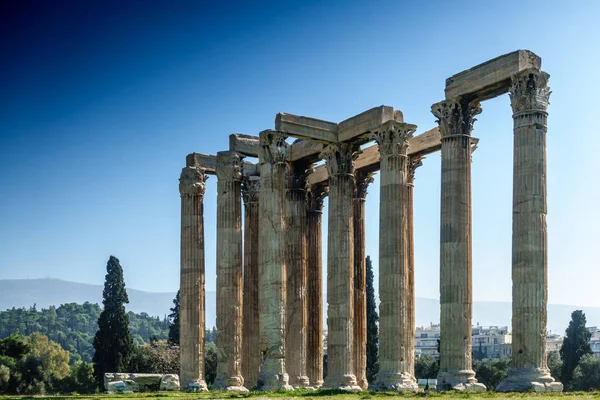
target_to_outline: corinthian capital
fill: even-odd
[[[366,172],[359,170],[355,173],[355,198],[366,200],[367,191],[369,184],[373,183],[374,179],[373,180],[374,172]]]
[[[319,156],[320,158],[325,160],[327,169],[330,177],[336,175],[353,174],[354,170],[354,162],[360,153],[358,146],[348,143],[338,142],[340,143],[331,143],[323,149]]]
[[[234,152],[224,151],[217,153],[216,164],[215,172],[219,181],[240,181],[242,178],[242,158],[239,153]]]
[[[408,175],[409,179],[408,180],[410,184],[414,183],[416,169],[424,164],[422,160],[426,157],[422,155],[421,155],[410,157],[410,159],[408,169]]]
[[[248,177],[244,177],[242,183],[241,191],[244,204],[256,203],[259,201],[260,185],[260,176],[250,176]]]
[[[521,71],[513,76],[509,94],[511,102],[511,106],[514,114],[539,111],[546,112],[549,102],[549,97],[551,93],[550,89],[547,85],[549,78],[549,74],[533,68]]]
[[[395,156],[406,155],[408,150],[409,145],[408,140],[413,137],[413,133],[417,130],[417,126],[415,125],[391,120],[386,122],[371,132],[370,137],[377,142],[381,156]]]
[[[288,149],[288,143],[286,142],[287,136],[279,131],[274,131],[268,130],[259,133],[259,143],[260,147],[259,154],[259,160],[261,163],[280,164],[286,161]]]
[[[473,129],[473,125],[476,120],[475,116],[481,113],[482,110],[479,102],[470,102],[460,98],[451,99],[434,104],[431,109],[432,112],[437,119],[436,121],[439,125],[440,129],[440,133],[442,138],[455,135],[470,135]]]
[[[323,204],[324,200],[328,193],[328,187],[322,184],[308,185],[307,183],[306,188],[306,205],[308,211],[314,211],[321,212],[323,208]]]
[[[179,179],[179,190],[181,196],[188,195],[197,195],[203,198],[205,191],[205,182],[208,178],[208,175],[205,174],[205,169],[200,167],[186,167],[182,169],[181,175]]]

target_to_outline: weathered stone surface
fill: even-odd
[[[511,82],[511,77],[515,74],[526,69],[533,68],[539,70],[541,67],[541,58],[536,55],[532,52],[527,50],[519,50],[493,59],[464,71],[454,75],[446,80],[446,86],[445,91],[446,99],[451,99],[468,94],[471,99],[476,99],[480,101],[506,93],[509,89]]]
[[[241,192],[242,168],[240,155],[234,152],[218,152],[217,157],[216,173],[218,178],[217,187],[217,319],[217,373],[213,387],[218,390],[241,392],[247,391],[241,372],[242,320],[242,235],[241,212]]]
[[[440,285],[440,370],[438,376],[438,389],[475,390],[485,390],[485,386],[478,383],[473,372],[471,351],[472,341],[472,244],[471,201],[471,161],[472,139],[470,135],[473,127],[474,117],[482,111],[479,105],[460,98],[439,103],[432,106],[432,112],[438,119],[442,141],[441,182]]]
[[[242,188],[242,195],[244,203],[244,247],[243,300],[243,329],[242,372],[245,382],[245,386],[250,389],[256,387],[260,366],[262,359],[260,351],[259,328],[259,314],[258,293],[260,289],[258,268],[259,216],[259,206],[260,180],[259,176],[244,177]]]
[[[379,273],[379,277],[386,277],[379,280],[380,305],[379,310],[379,371],[376,382],[372,387],[377,390],[416,391],[418,387],[410,361],[414,350],[411,346],[414,333],[412,329],[414,324],[409,318],[413,317],[410,285],[411,261],[411,231],[410,198],[412,181],[411,176],[411,161],[408,155],[409,140],[416,129],[415,125],[391,121],[382,125],[372,133],[377,143],[381,155],[380,198]]]
[[[328,251],[327,262],[328,292],[327,290],[328,308],[328,373],[325,379],[324,387],[350,391],[360,391],[353,369],[354,283],[354,222],[352,202],[354,190],[354,161],[357,156],[357,148],[353,145],[345,143],[335,143],[326,147],[321,157],[325,159],[329,174]]]
[[[290,385],[296,388],[309,388],[309,380],[306,374],[307,318],[306,288],[307,282],[307,245],[306,241],[307,213],[305,199],[305,193],[306,163],[288,164],[285,210],[286,214],[285,218],[286,224],[286,267],[287,271],[286,330],[286,367],[289,377]]]
[[[285,141],[286,136],[274,131],[264,131],[259,134],[261,147],[259,155],[260,173],[259,219],[259,278],[261,285],[259,292],[260,334],[260,349],[263,356],[257,386],[260,390],[293,390],[290,385],[285,363],[286,277],[285,234],[285,216],[284,201],[286,182],[286,158],[288,146]]]
[[[241,134],[231,134],[229,137],[229,150],[243,155],[245,156],[258,157],[259,147],[259,138],[256,136]]]
[[[509,377],[496,388],[500,391],[562,391],[562,385],[551,377],[546,358],[547,303],[547,240],[546,217],[547,212],[546,189],[546,153],[547,109],[550,91],[547,85],[549,75],[536,69],[528,69],[513,76],[510,93],[514,124],[513,195],[512,273],[513,289],[512,343],[513,351],[513,368],[509,373]]]
[[[206,170],[192,163],[182,170],[179,186],[181,198],[181,240],[180,263],[180,347],[181,351],[180,364],[180,373],[181,381],[184,386],[191,382],[198,382],[203,390],[207,390],[204,380],[204,356],[205,312],[204,308],[205,288],[204,229],[203,208],[203,199],[205,191]]]
[[[162,391],[175,391],[180,389],[180,387],[179,376],[175,374],[166,374],[161,377],[159,389]]]
[[[373,182],[373,172],[355,171],[355,190],[353,200],[354,228],[354,340],[354,350],[353,357],[354,373],[356,377],[358,386],[363,390],[367,390],[369,386],[366,375],[366,345],[367,341],[366,306],[366,253],[365,246],[366,242],[365,223],[365,204],[368,185]]]
[[[327,194],[327,187],[323,185],[307,186],[306,194],[307,214],[307,309],[308,313],[307,332],[307,375],[311,387],[318,388],[323,385],[323,337],[324,329],[323,324],[322,293],[322,212],[324,199]]]

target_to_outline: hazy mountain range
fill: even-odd
[[[0,310],[4,310],[14,307],[24,307],[29,308],[35,304],[39,309],[71,302],[80,303],[89,302],[101,304],[103,286],[72,282],[56,279],[24,279],[20,280],[0,280]],[[175,293],[162,293],[148,292],[127,288],[130,302],[127,306],[127,310],[139,313],[144,312],[162,318],[169,313]],[[511,325],[511,302],[501,302],[475,301],[473,305],[473,324],[488,325]],[[570,313],[576,309],[581,309],[587,314],[588,326],[595,325],[600,325],[600,307],[582,307],[574,305],[560,305],[550,304],[548,308],[548,327],[551,331],[562,334],[566,328],[570,319]],[[439,322],[439,301],[434,299],[416,297],[416,322],[418,326]],[[206,291],[206,322],[208,328],[216,325],[216,293],[212,291]]]

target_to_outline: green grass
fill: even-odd
[[[162,399],[166,400],[173,399],[181,400],[190,399],[229,399],[238,398],[267,399],[280,398],[304,400],[319,400],[324,397],[334,397],[334,400],[362,400],[377,399],[388,400],[410,398],[469,399],[503,399],[508,398],[517,399],[563,398],[586,399],[595,399],[600,400],[600,391],[593,392],[547,393],[543,394],[531,393],[511,393],[507,394],[494,392],[476,393],[461,392],[427,393],[411,393],[401,394],[390,392],[364,392],[352,394],[331,390],[320,390],[318,391],[301,391],[272,393],[258,392],[251,392],[247,394],[239,394],[223,392],[191,393],[170,392],[142,393],[116,395],[68,395],[46,396],[0,396],[0,400],[46,399],[61,400],[81,400],[85,399],[94,400],[108,399],[112,400],[131,399]]]

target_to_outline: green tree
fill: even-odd
[[[131,359],[128,372],[147,373],[174,374],[179,374],[180,366],[180,350],[178,346],[171,345],[167,340],[155,340],[150,343],[146,343],[140,346],[136,346]]]
[[[125,310],[125,304],[129,302],[123,277],[123,271],[118,259],[111,255],[107,265],[103,297],[104,308],[98,320],[98,330],[95,336],[93,344],[95,351],[93,358],[94,372],[98,386],[102,388],[104,373],[109,372],[123,372],[127,367],[133,348],[133,341],[129,329],[129,316]]]
[[[573,373],[573,379],[571,385],[572,389],[582,391],[600,390],[600,358],[594,358],[592,354],[587,354],[582,356],[577,367],[575,369]]]
[[[438,373],[439,369],[439,365],[437,361],[433,356],[429,355],[422,355],[415,359],[415,377],[418,379],[435,379]]]
[[[208,386],[211,387],[216,377],[217,369],[217,349],[216,345],[212,342],[205,342],[205,380]]]
[[[552,376],[555,380],[560,381],[561,375],[562,366],[563,364],[558,351],[552,351],[548,353],[547,360],[547,365],[550,370]]]
[[[15,359],[19,359],[23,357],[31,351],[31,347],[29,343],[16,333],[11,334],[8,338],[0,339],[0,357],[4,356]]]
[[[69,363],[70,356],[68,351],[64,350],[60,345],[50,340],[45,336],[39,333],[33,333],[25,339],[31,348],[29,355],[38,358],[41,364],[42,369],[45,374],[51,375],[53,380],[59,380],[67,376],[70,370]]]
[[[169,323],[169,331],[168,340],[170,344],[177,345],[181,344],[180,343],[180,292],[178,289],[176,296],[173,301],[174,306],[170,309],[171,313],[168,317]]]
[[[573,377],[573,373],[580,360],[584,355],[593,353],[592,352],[589,342],[591,334],[586,328],[586,317],[582,310],[575,310],[572,314],[560,352],[560,355],[563,362],[561,373],[561,382],[568,388]]]
[[[494,390],[496,386],[507,378],[510,363],[510,359],[499,359],[487,358],[482,360],[476,360],[473,364],[473,368],[479,382],[484,384],[490,390]]]
[[[370,256],[366,256],[366,277],[367,303],[366,307],[367,319],[367,335],[366,354],[367,358],[366,365],[366,369],[367,379],[369,383],[373,383],[379,370],[378,357],[378,324],[379,318],[376,309],[376,305],[374,283],[374,276],[372,264]]]

